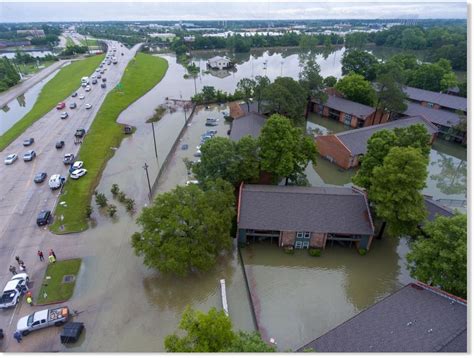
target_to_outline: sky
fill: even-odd
[[[403,0],[389,2],[385,1],[362,2],[329,0],[321,2],[312,1],[292,2],[287,1],[267,2],[228,2],[220,1],[208,2],[196,1],[184,2],[180,1],[150,2],[133,2],[127,1],[119,2],[97,2],[83,1],[67,2],[63,1],[57,2],[8,2],[0,0],[0,22],[73,21],[106,21],[110,20],[127,21],[180,20],[191,21],[195,20],[282,19],[367,19],[412,18],[422,19],[429,18],[460,18],[465,19],[467,15],[467,4],[456,0],[442,1],[420,1],[416,2]]]

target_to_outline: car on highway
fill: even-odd
[[[61,119],[65,119],[68,118],[68,113],[66,112],[62,112],[60,116]]]
[[[47,210],[41,210],[37,217],[37,225],[39,226],[43,226],[48,224],[51,216],[51,211]]]
[[[70,175],[71,179],[78,179],[83,176],[87,173],[87,170],[83,168],[82,169],[78,169],[73,171]]]
[[[111,61],[109,61],[111,60],[107,61],[107,65],[111,65]]]
[[[65,180],[66,179],[59,174],[55,174],[51,176],[48,182],[48,185],[50,189],[54,190],[60,188],[63,183]]]
[[[90,86],[86,86],[85,89],[86,92],[90,92],[91,91],[91,87]]]
[[[25,139],[23,142],[23,146],[25,146],[25,147],[30,145],[34,143],[34,138],[27,138],[29,139]]]
[[[85,134],[86,133],[85,129],[77,129],[75,133],[75,137],[82,138]]]
[[[92,105],[90,104],[86,104],[85,107],[87,109],[91,109],[92,107]]]
[[[101,88],[106,88],[106,83],[101,83]]]
[[[102,82],[106,82],[108,80],[105,78],[106,77],[102,78]]]
[[[16,153],[14,153],[9,155],[5,158],[4,162],[6,165],[10,165],[14,163],[18,158],[18,157]]]
[[[72,102],[71,104],[70,102],[69,108],[71,109],[75,109],[77,106],[78,105],[74,102]]]
[[[26,152],[23,156],[23,158],[24,162],[31,161],[36,157],[36,152],[34,150],[30,150]]]
[[[64,155],[63,162],[65,165],[69,165],[73,163],[75,158],[75,157],[73,153],[68,153]]]
[[[102,78],[101,74],[98,74],[97,77],[97,79],[101,79]]]
[[[97,79],[93,79],[91,83],[94,85],[97,84]]]
[[[56,109],[60,110],[61,109],[65,108],[66,106],[67,105],[63,102],[59,102],[57,106],[56,105]]]
[[[85,99],[85,95],[83,94],[82,93],[79,97],[80,100],[84,100]]]
[[[83,88],[84,88],[88,85],[86,83],[82,83],[81,86]]]
[[[34,182],[36,183],[40,183],[44,182],[44,181],[47,177],[47,173],[45,172],[40,172],[36,174],[34,178]]]
[[[5,309],[15,307],[18,303],[22,295],[29,290],[28,284],[29,282],[29,278],[28,274],[24,273],[20,273],[13,276],[6,284],[0,297],[0,308]]]
[[[65,143],[64,141],[57,141],[55,145],[55,148],[58,149],[62,149],[64,147]]]
[[[77,93],[77,92],[75,92],[70,96],[74,98],[75,96],[76,98],[78,94]]]
[[[17,331],[24,336],[26,336],[32,331],[38,330],[44,328],[52,326],[60,326],[67,322],[70,315],[68,306],[64,306],[58,308],[46,309],[32,313],[31,315],[25,316],[19,319],[17,323],[16,331]]]
[[[102,74],[106,73],[105,72],[105,69],[103,69],[99,72]]]

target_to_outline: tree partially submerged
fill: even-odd
[[[196,311],[187,306],[178,327],[186,333],[184,336],[178,336],[176,333],[165,337],[164,345],[167,352],[275,352],[274,348],[263,341],[257,332],[250,333],[241,331],[234,332],[232,328],[232,323],[229,317],[221,310],[219,311],[213,308],[207,313]]]
[[[369,81],[365,80],[363,76],[355,73],[352,73],[340,79],[336,84],[335,88],[345,96],[349,100],[370,106],[374,106],[376,99],[376,94],[374,89]]]
[[[221,179],[210,181],[205,184],[204,190],[196,185],[180,186],[171,191],[159,195],[151,206],[144,208],[137,221],[142,230],[133,234],[132,239],[132,246],[138,256],[143,256],[145,265],[159,270],[164,273],[173,273],[183,276],[194,271],[207,271],[215,265],[218,256],[222,250],[230,249],[232,245],[230,234],[233,219],[235,215],[233,186]]]
[[[320,66],[316,63],[312,57],[306,63],[299,77],[301,86],[305,89],[307,96],[307,105],[305,113],[307,118],[309,114],[312,100],[314,99],[321,103],[325,103],[327,99],[327,95],[324,89],[325,89],[324,78],[320,74]]]
[[[408,266],[411,276],[430,285],[437,286],[450,293],[465,298],[467,297],[467,215],[458,213],[452,217],[437,216],[434,221],[428,223],[422,228],[427,237],[419,237],[412,245],[411,250],[407,255]]]

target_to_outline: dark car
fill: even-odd
[[[45,172],[41,172],[37,174],[36,175],[34,178],[34,182],[37,183],[41,183],[46,179],[47,175],[47,173]]]
[[[93,79],[92,82],[93,86],[95,84],[97,84],[97,79]]]
[[[47,210],[42,210],[38,215],[37,220],[37,224],[38,226],[42,226],[47,225],[51,216],[51,211]]]
[[[106,82],[108,80],[105,78],[106,77],[102,78],[102,82]]]
[[[77,129],[75,135],[75,137],[82,138],[85,134],[86,133],[85,129]]]
[[[55,144],[56,149],[60,149],[64,147],[65,143],[64,141],[60,141],[56,142],[56,146]]]
[[[75,92],[70,96],[73,97],[77,97],[78,93],[77,95],[77,92]]]
[[[101,83],[101,88],[106,88],[106,83]]]
[[[72,102],[71,104],[70,102],[69,108],[71,109],[75,109],[77,106],[78,105],[74,102]]]
[[[23,142],[23,146],[25,146],[25,147],[30,145],[34,143],[34,138],[27,138],[29,139],[25,139]]]

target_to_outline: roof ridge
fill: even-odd
[[[345,131],[337,133],[334,133],[334,135],[338,136],[347,134],[351,133],[355,133],[362,132],[376,128],[385,127],[389,125],[397,122],[413,120],[418,118],[421,119],[430,124],[430,126],[434,126],[433,124],[420,115],[414,115],[416,116],[412,116],[405,118],[394,120],[379,124],[364,127],[355,129],[352,129]]]

